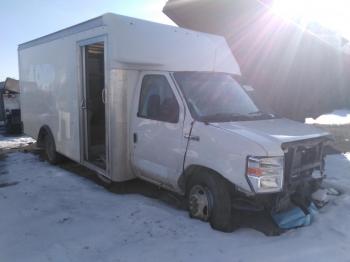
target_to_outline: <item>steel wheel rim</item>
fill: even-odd
[[[209,220],[212,208],[212,195],[210,191],[205,187],[201,185],[195,185],[195,186],[191,188],[189,196],[189,207],[190,215],[195,218],[197,218],[204,221],[208,221]]]

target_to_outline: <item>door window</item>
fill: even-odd
[[[167,122],[173,123],[177,123],[179,119],[179,105],[169,83],[167,79],[164,75],[145,75],[142,81],[138,113],[138,117]]]

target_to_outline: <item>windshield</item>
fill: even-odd
[[[257,118],[257,116],[266,118],[267,114],[262,113],[239,84],[231,75],[222,73],[202,72],[175,72],[174,76],[186,100],[192,115],[195,119],[205,121],[237,121],[252,120],[252,118]],[[272,117],[272,115],[267,116]]]

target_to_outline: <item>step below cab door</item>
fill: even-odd
[[[186,147],[186,140],[183,133],[184,127],[184,104],[169,74],[162,72],[143,72],[140,77],[136,92],[132,121],[132,165],[138,176],[147,180],[161,184],[165,186],[176,187],[178,177],[181,175]]]

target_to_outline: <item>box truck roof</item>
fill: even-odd
[[[240,75],[240,69],[226,41],[223,37],[176,27],[109,13],[101,16],[23,44],[19,45],[19,51],[53,41],[65,38],[91,30],[99,28],[104,28],[107,39],[107,53],[109,61],[110,68],[129,69],[163,70],[166,71],[208,71],[223,72]]]

